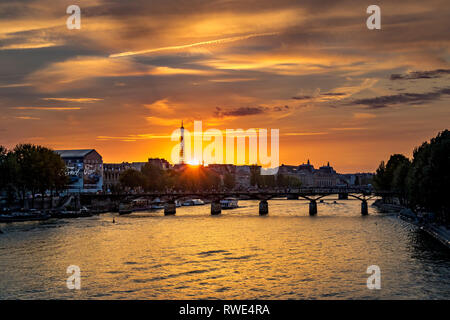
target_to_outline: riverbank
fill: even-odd
[[[411,210],[403,206],[395,204],[384,203],[380,198],[372,204],[377,208],[383,212],[393,213],[397,213],[397,216],[401,219],[415,225],[443,244],[450,249],[450,230],[444,226],[429,222],[426,221],[426,216],[422,214],[417,215]]]
[[[449,248],[450,248],[450,230],[444,227],[445,226],[441,226],[430,224],[429,224],[419,227],[423,230],[438,240],[443,244]]]
[[[89,217],[103,213],[110,212],[108,211],[90,210],[84,207],[80,210],[75,211],[61,210],[38,210],[34,209],[26,210],[9,211],[4,210],[0,215],[0,223],[24,222],[35,221],[43,221],[48,220],[52,218],[80,218]]]

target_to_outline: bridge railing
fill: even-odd
[[[282,196],[291,194],[307,195],[350,194],[355,194],[388,195],[392,194],[391,192],[375,191],[370,187],[305,187],[301,188],[261,188],[257,190],[221,190],[191,191],[173,190],[138,193],[114,194],[103,193],[97,194],[88,193],[81,195],[90,197],[103,196],[149,196],[153,197],[176,196],[193,196],[236,195],[273,195],[271,196],[278,195]]]

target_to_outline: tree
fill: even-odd
[[[276,183],[277,187],[288,187],[288,177],[285,175],[280,173],[276,175]]]
[[[121,173],[120,178],[119,176],[120,183],[123,187],[131,189],[137,189],[137,188],[145,186],[146,182],[145,177],[141,172],[134,169],[128,169]]]
[[[390,156],[390,158],[386,165],[385,165],[384,161],[380,163],[375,175],[374,180],[374,185],[377,190],[386,191],[397,191],[406,189],[405,176],[398,176],[397,179],[396,184],[394,184],[394,180],[395,174],[399,175],[400,173],[404,174],[406,169],[406,176],[410,163],[408,158],[401,154],[395,154]]]
[[[293,176],[289,176],[288,178],[287,185],[289,188],[300,188],[302,184],[301,180],[298,178]]]
[[[426,211],[435,213],[438,221],[445,224],[450,223],[450,198],[447,194],[450,183],[450,131],[446,130],[441,132],[434,138],[414,150],[412,162],[404,156],[398,154],[392,155],[385,166],[383,161],[378,168],[373,180],[376,190],[393,191],[403,204],[408,206],[414,210]]]
[[[15,187],[15,180],[17,176],[17,172],[18,168],[15,159],[15,155],[10,151],[9,151],[4,147],[0,145],[0,191],[6,191],[7,197],[7,201],[8,205],[12,203],[14,199],[14,195],[16,190]]]
[[[408,177],[408,184],[409,200],[412,206],[421,208],[435,213],[438,220],[443,223],[449,223],[450,219],[450,200],[448,196],[448,188],[450,184],[450,131],[445,130],[432,139],[428,142],[423,143],[420,147],[414,150],[413,159]]]
[[[142,167],[141,172],[145,178],[144,189],[148,191],[161,191],[167,188],[168,184],[168,180],[164,170],[157,166],[150,163],[147,163]]]
[[[44,199],[44,194],[46,191],[50,191],[52,201],[51,202],[53,205],[53,191],[60,191],[64,189],[68,183],[69,179],[66,172],[66,166],[64,162],[60,156],[52,150],[44,147],[38,147],[38,156],[40,159],[42,164],[41,173],[41,178],[38,187],[39,191],[42,195],[42,200]],[[44,204],[42,201],[42,205]]]
[[[398,164],[394,171],[391,186],[391,190],[395,191],[399,197],[402,204],[406,205],[408,200],[408,177],[411,165],[410,161],[407,158],[407,161],[404,161]]]
[[[67,183],[66,167],[61,157],[52,150],[46,147],[29,144],[18,144],[10,155],[11,159],[9,163],[10,171],[14,172],[14,176],[12,179],[12,183],[21,196],[23,202],[25,201],[27,193],[30,192],[32,197],[32,207],[34,207],[35,194],[39,191],[42,195],[42,199],[46,191],[59,190],[63,189]]]
[[[211,170],[207,167],[201,166],[197,169],[199,173],[199,174],[197,178],[199,181],[200,189],[204,191],[213,189],[217,189],[220,187],[221,181],[220,177],[217,173],[212,170]],[[235,186],[235,180],[234,175],[230,174],[232,173],[228,173],[225,175],[229,175],[228,180],[228,182],[224,182],[226,186],[228,184],[228,188],[233,189]]]
[[[7,185],[7,181],[6,172],[7,168],[6,164],[7,158],[7,149],[4,147],[0,145],[0,190],[4,190],[5,189]]]
[[[250,185],[252,186],[256,186],[258,185],[258,181],[260,176],[260,169],[258,166],[254,165],[253,164],[250,168]]]
[[[26,199],[28,190],[32,196],[32,208],[34,205],[34,199],[40,182],[41,172],[38,171],[41,165],[40,160],[38,157],[37,147],[35,145],[27,144],[18,144],[14,149],[15,158],[18,166],[18,170],[17,174],[16,183],[17,188],[20,193],[23,203]]]
[[[29,144],[19,144],[11,151],[7,151],[5,147],[0,147],[0,189],[7,190],[9,203],[14,199],[14,195],[19,194],[23,204],[28,194],[31,193],[32,197],[32,206],[34,206],[35,193],[40,192],[43,198],[46,191],[58,191],[64,189],[67,183],[66,168],[65,164],[61,157],[52,150],[46,147]]]
[[[301,187],[301,183],[300,179],[294,176],[291,176],[282,174],[278,174],[277,176],[276,174],[276,186],[287,188],[285,187],[294,188],[299,188]]]
[[[6,158],[7,153],[7,149],[3,146],[0,145],[0,161],[4,159],[5,156]]]
[[[386,168],[385,163],[383,160],[378,167],[376,171],[375,175],[373,179],[374,186],[377,190],[381,191],[382,190],[388,190],[390,186],[390,183],[386,177]]]
[[[230,189],[230,190],[235,188],[235,176],[230,173],[226,173],[224,176],[224,184],[225,188]]]

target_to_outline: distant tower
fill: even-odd
[[[185,153],[184,146],[185,148],[184,139],[184,129],[183,120],[181,125],[180,132],[181,132],[180,139],[180,152],[179,156],[180,160],[180,164],[184,164],[184,159]]]

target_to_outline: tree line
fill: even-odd
[[[260,175],[260,168],[256,166],[252,166],[250,170],[251,171],[250,182],[251,186],[255,186],[259,188],[272,188],[276,187],[283,188],[301,188],[301,182],[299,178],[293,176],[285,175],[279,173],[274,175]]]
[[[184,171],[164,170],[158,166],[147,162],[140,171],[133,169],[128,169],[121,173],[119,180],[121,184],[112,192],[120,192],[132,190],[139,190],[148,192],[155,191],[181,190],[198,191],[210,190],[219,188],[221,184],[220,176],[206,167],[201,166],[197,167],[193,167],[187,166]],[[227,184],[230,185],[234,183],[229,177],[225,179]]]
[[[188,166],[182,170],[178,171],[174,170],[164,170],[157,166],[146,162],[140,171],[133,169],[127,169],[119,177],[120,185],[114,188],[113,192],[120,192],[132,190],[140,190],[149,192],[154,191],[180,190],[183,191],[196,191],[219,190],[223,189],[232,190],[236,189],[237,183],[235,175],[230,172],[225,173],[223,176],[211,169],[203,166],[192,167]],[[260,175],[260,167],[256,166],[250,166],[250,185],[260,188],[283,187],[290,187],[297,188],[301,186],[301,182],[298,178],[281,174],[273,175]]]
[[[395,192],[401,203],[415,211],[426,211],[435,213],[438,221],[446,224],[450,222],[450,198],[448,194],[450,183],[450,131],[444,130],[429,141],[414,149],[413,156],[411,160],[401,154],[396,154],[392,155],[387,163],[383,161],[379,166],[374,177],[374,186],[377,190]]]
[[[58,191],[62,191],[68,183],[68,178],[66,174],[66,167],[64,162],[59,155],[52,150],[46,147],[30,144],[18,144],[11,151],[0,145],[0,191],[4,191],[7,195],[8,203],[11,204],[17,196],[21,201],[23,205],[28,195],[31,195],[32,202],[31,205],[33,207],[36,194],[44,195],[48,190],[52,194]]]

